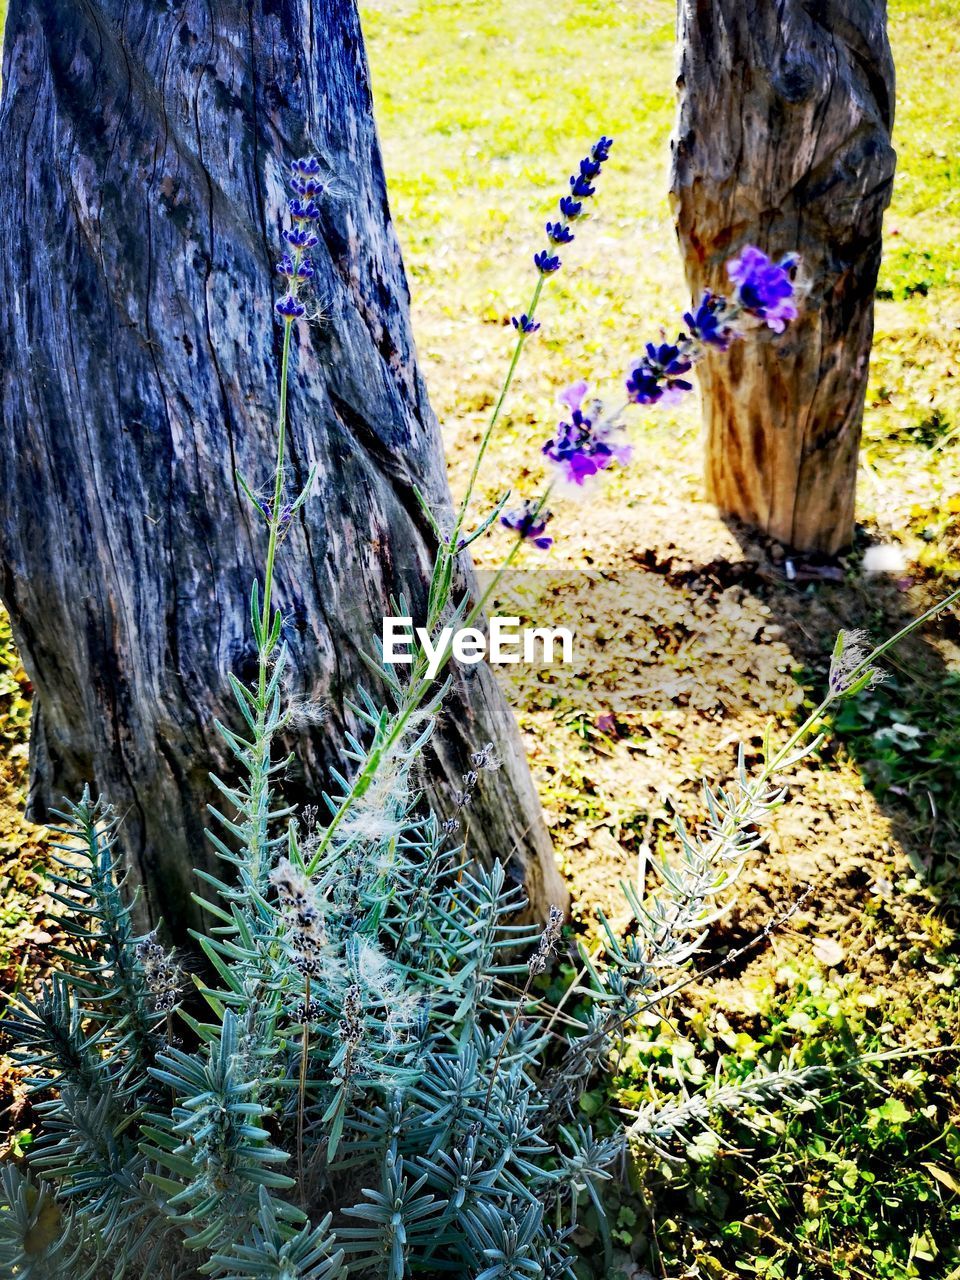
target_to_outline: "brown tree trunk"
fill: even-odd
[[[679,116],[674,140],[671,191],[688,282],[695,296],[704,288],[728,291],[724,262],[748,242],[775,256],[797,250],[811,287],[799,320],[781,336],[766,332],[735,345],[728,356],[712,355],[700,366],[709,495],[724,514],[733,515],[797,550],[834,554],[852,541],[858,451],[873,326],[873,298],[881,253],[882,214],[890,198],[896,156],[891,146],[894,70],[887,38],[885,0],[679,0]]]
[[[360,27],[353,0],[232,0],[212,6],[203,0],[12,0],[7,24],[0,112],[0,385],[4,432],[0,452],[2,594],[36,695],[32,743],[32,813],[41,820],[58,798],[90,780],[120,811],[134,878],[178,934],[191,915],[192,866],[210,864],[203,830],[211,769],[231,775],[213,718],[233,715],[225,675],[249,675],[256,661],[248,623],[249,590],[262,559],[263,530],[238,488],[237,470],[257,484],[269,479],[274,449],[278,353],[274,276],[289,160],[315,151],[328,168],[334,194],[325,202],[316,261],[321,320],[297,327],[291,391],[291,490],[317,465],[320,478],[281,552],[278,591],[293,661],[289,695],[324,703],[325,718],[292,741],[299,763],[287,786],[295,801],[315,800],[344,755],[345,701],[368,676],[362,662],[394,594],[422,604],[433,544],[412,485],[428,493],[442,517],[450,507],[440,436],[416,365],[404,272],[389,214]],[[432,797],[443,808],[474,750],[495,739],[506,766],[476,798],[469,827],[472,851],[508,861],[540,909],[565,895],[512,717],[485,666],[459,672],[437,740]]]

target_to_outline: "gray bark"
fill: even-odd
[[[211,6],[198,0],[12,0],[6,31],[0,113],[0,389],[4,431],[0,454],[2,595],[35,692],[30,809],[41,821],[58,798],[90,781],[117,806],[134,879],[177,934],[191,917],[192,866],[211,862],[203,832],[211,769],[233,775],[212,721],[233,715],[225,673],[249,676],[256,666],[248,619],[249,588],[262,560],[263,530],[237,486],[237,469],[255,484],[269,481],[274,450],[279,328],[273,321],[274,277],[289,160],[316,151],[329,167],[336,195],[325,203],[316,260],[323,320],[296,328],[291,394],[290,485],[294,491],[316,464],[319,480],[281,552],[278,593],[292,655],[291,696],[323,701],[326,718],[300,732],[288,792],[297,801],[317,800],[332,764],[343,765],[344,699],[368,678],[359,651],[370,650],[392,593],[422,603],[433,543],[411,488],[419,484],[441,512],[450,507],[441,442],[418,370],[408,314],[408,290],[387,204],[363,44],[355,6],[348,0],[236,0]],[[458,672],[432,763],[435,796],[443,805],[473,751],[493,738],[507,763],[476,800],[469,827],[472,851],[507,860],[539,909],[565,896],[514,722],[486,666]]]
[[[835,554],[852,540],[858,450],[873,328],[873,299],[881,253],[882,216],[890,198],[896,157],[890,143],[893,118],[894,70],[887,37],[885,0],[679,0],[679,116],[673,144],[672,195],[687,278],[695,297],[705,286],[722,293],[729,287],[722,264],[747,242],[775,255],[799,251],[812,288],[800,320],[779,337],[768,333],[735,346],[727,356],[710,355],[700,369],[707,452],[707,491],[720,508],[799,550]]]

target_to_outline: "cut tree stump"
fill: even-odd
[[[895,81],[883,0],[679,0],[679,116],[672,148],[672,197],[687,279],[695,297],[706,287],[722,294],[730,290],[723,264],[743,245],[753,243],[776,258],[797,250],[811,288],[799,318],[781,337],[765,331],[735,345],[727,355],[711,355],[700,365],[708,494],[720,509],[799,551],[834,554],[851,543],[859,442],[873,328],[873,300],[881,253],[882,216],[891,194],[896,155],[890,145]]]
[[[192,867],[212,865],[204,830],[210,771],[235,776],[213,720],[236,720],[226,673],[249,677],[257,666],[248,620],[249,593],[263,556],[263,527],[238,487],[237,470],[256,484],[268,482],[274,457],[280,332],[272,313],[289,161],[315,151],[327,166],[334,193],[324,204],[316,261],[319,320],[297,324],[290,399],[290,487],[294,492],[316,465],[318,482],[282,549],[277,584],[292,659],[289,696],[324,707],[288,743],[298,760],[284,786],[295,802],[317,802],[354,723],[343,704],[369,676],[363,664],[393,594],[422,606],[434,541],[412,490],[419,485],[444,520],[450,508],[441,440],[416,363],[404,271],[388,208],[364,49],[355,5],[347,0],[264,0],[211,6],[201,0],[11,0],[6,30],[0,115],[0,385],[4,430],[0,451],[2,595],[35,692],[30,807],[37,821],[88,781],[116,806],[134,880],[179,937],[194,919]],[[457,671],[437,737],[427,791],[442,812],[474,752],[493,739],[505,766],[480,784],[468,821],[471,852],[504,860],[539,910],[567,900],[513,719],[487,667]]]

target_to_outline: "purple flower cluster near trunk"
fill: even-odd
[[[633,455],[621,417],[630,404],[667,406],[678,402],[693,390],[692,371],[709,353],[722,354],[752,329],[765,328],[779,334],[799,315],[797,277],[800,260],[792,254],[775,261],[755,245],[746,245],[725,264],[733,288],[729,297],[707,291],[683,315],[683,326],[672,342],[661,329],[660,342],[646,342],[641,355],[630,364],[625,380],[626,404],[613,413],[606,412],[601,400],[587,400],[588,383],[580,379],[559,396],[567,412],[540,450],[553,471],[554,481],[571,493],[583,492],[613,466],[627,464]],[[559,217],[546,222],[547,244],[533,255],[539,278],[528,311],[510,318],[519,337],[507,380],[493,417],[495,423],[525,338],[541,327],[534,316],[545,281],[563,267],[557,249],[574,241],[572,224],[584,216],[586,203],[596,195],[596,180],[609,157],[613,140],[604,135],[596,142],[569,181],[569,191],[559,200]],[[501,525],[544,551],[554,544],[544,531],[551,514],[540,504],[529,500],[500,516]],[[309,206],[298,202],[292,214],[302,216]]]
[[[277,273],[285,282],[288,292],[275,305],[276,314],[286,324],[305,315],[306,309],[299,297],[299,284],[314,277],[314,265],[305,253],[320,242],[315,228],[322,214],[317,201],[325,189],[320,177],[322,167],[318,157],[310,156],[293,161],[290,185],[295,194],[288,202],[287,207],[291,225],[283,229],[282,235],[289,248],[276,266]]]
[[[797,265],[797,257],[790,255],[776,264],[755,246],[745,246],[739,257],[728,262],[727,267],[728,274],[735,287],[735,300],[745,312],[761,320],[775,332],[782,333],[788,322],[797,318],[798,311],[794,301],[794,285],[791,274]]]
[[[559,478],[568,485],[582,487],[586,480],[613,464],[625,465],[631,457],[631,447],[622,440],[623,425],[601,417],[603,406],[598,402],[591,402],[585,411],[583,406],[589,384],[581,380],[561,393],[560,400],[570,411],[569,420],[559,422],[555,435],[542,447],[542,452],[553,464]]]

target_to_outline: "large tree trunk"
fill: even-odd
[[[422,602],[432,538],[411,489],[416,482],[443,513],[450,506],[441,443],[416,364],[404,272],[389,215],[361,33],[353,0],[234,0],[211,6],[204,0],[12,0],[6,32],[0,117],[0,369],[4,434],[0,450],[2,594],[36,695],[32,742],[32,813],[43,820],[52,802],[89,780],[117,805],[135,879],[144,886],[150,907],[180,933],[190,915],[191,866],[209,862],[203,831],[211,768],[231,774],[213,719],[232,715],[225,674],[255,669],[247,600],[262,554],[263,529],[238,489],[237,470],[257,483],[268,480],[274,451],[278,344],[273,273],[290,159],[314,151],[328,164],[335,194],[325,205],[315,260],[322,320],[297,326],[291,395],[291,490],[317,465],[319,481],[281,552],[279,590],[292,657],[291,695],[325,703],[324,722],[303,728],[288,790],[298,801],[317,799],[333,763],[343,766],[344,701],[367,676],[359,652],[370,650],[391,594]],[[495,739],[506,766],[476,798],[469,825],[472,850],[509,861],[539,908],[565,897],[514,722],[486,667],[459,672],[439,734],[433,794],[442,809],[473,751]]]
[[[723,264],[737,249],[750,242],[775,255],[799,250],[812,288],[799,321],[781,337],[768,333],[735,346],[728,356],[711,355],[700,367],[710,496],[723,513],[736,516],[797,550],[836,553],[852,540],[858,449],[873,327],[873,297],[881,254],[881,217],[890,197],[896,156],[891,147],[894,71],[886,34],[886,0],[679,0],[679,118],[673,145],[672,197],[690,289],[728,290]]]

